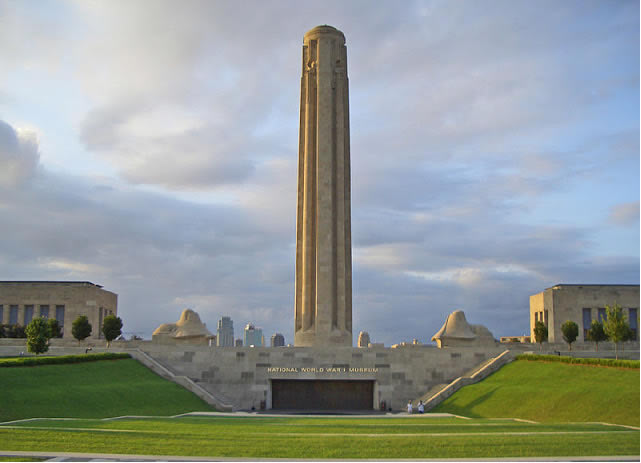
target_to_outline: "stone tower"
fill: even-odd
[[[352,305],[349,124],[347,62],[344,34],[331,26],[323,25],[314,28],[305,34],[303,41],[300,117],[298,185],[295,310],[295,346],[352,346]]]

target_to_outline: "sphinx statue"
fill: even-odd
[[[449,314],[441,329],[432,337],[432,341],[436,341],[438,348],[451,347],[463,347],[490,346],[496,344],[494,337],[490,331],[484,325],[470,325],[467,321],[464,312],[459,309]]]
[[[199,314],[190,309],[185,309],[181,314],[180,319],[175,323],[168,323],[162,324],[152,333],[152,341],[165,342],[169,341],[198,344],[209,344],[209,340],[215,337],[206,327],[206,326],[200,319]]]

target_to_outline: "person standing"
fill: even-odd
[[[420,400],[418,406],[418,410],[419,414],[423,414],[424,412],[424,405],[422,401],[423,400]]]
[[[411,400],[409,400],[407,406],[407,410],[408,414],[412,414],[413,410],[413,408]]]

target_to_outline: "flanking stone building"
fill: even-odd
[[[580,284],[558,284],[530,297],[530,317],[531,339],[534,343],[534,326],[537,321],[543,321],[548,326],[548,343],[563,343],[561,325],[568,320],[574,321],[579,327],[578,342],[589,342],[586,336],[592,320],[604,320],[606,313],[605,305],[611,306],[615,303],[622,307],[634,334],[633,342],[638,340],[640,285],[602,285]]]
[[[106,290],[101,286],[90,282],[76,281],[0,281],[0,321],[6,325],[19,325],[26,326],[34,317],[55,318],[63,328],[63,338],[71,338],[72,322],[81,315],[86,315],[92,327],[92,333],[88,339],[102,339],[101,327],[105,316],[110,315],[117,315],[117,294]]]

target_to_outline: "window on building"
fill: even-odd
[[[40,305],[40,316],[43,318],[48,319],[49,317],[49,305]]]
[[[535,312],[535,322],[538,322],[539,320],[539,313],[537,312]]]
[[[17,325],[18,323],[18,305],[10,305],[9,312],[10,316],[9,323],[11,325]]]
[[[547,327],[548,323],[548,310],[545,310],[544,313],[544,323]]]
[[[637,313],[637,309],[635,308],[629,308],[628,311],[629,311],[628,318],[629,326],[632,332],[633,336],[632,335],[632,340],[636,341],[638,338],[638,328]]]
[[[34,312],[34,305],[25,305],[24,316],[24,324],[25,326],[29,324],[32,321]]]
[[[598,308],[598,318],[599,322],[605,322],[607,318],[606,309],[604,308]]]
[[[590,328],[592,320],[591,317],[591,309],[589,308],[583,308],[583,324],[584,336],[584,340],[587,340],[587,335],[588,331]]]
[[[3,305],[0,304],[0,324],[3,324],[4,322],[4,309]]]
[[[58,321],[59,325],[62,328],[64,326],[64,322],[65,306],[63,305],[56,305],[56,320]]]

